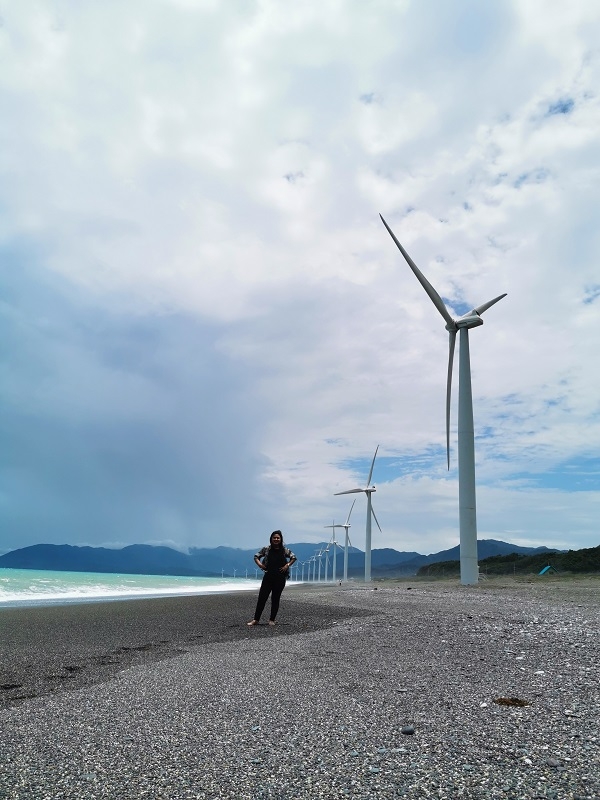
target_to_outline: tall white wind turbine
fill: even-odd
[[[378,444],[372,462],[366,486],[353,489],[337,493],[333,496],[364,492],[367,496],[366,538],[365,541],[365,582],[371,582],[371,518],[375,519],[375,521],[380,531],[382,531],[372,506],[372,501],[371,496],[376,490],[375,486],[370,485],[375,461],[379,446]],[[347,577],[347,558],[345,562],[346,568],[346,579]]]
[[[476,503],[474,440],[473,409],[468,330],[483,324],[481,314],[507,295],[505,293],[473,309],[455,320],[449,313],[441,297],[421,272],[404,249],[382,216],[381,220],[411,269],[421,284],[446,323],[446,329],[449,333],[449,353],[446,400],[446,437],[448,470],[450,462],[449,437],[452,372],[456,337],[456,333],[460,330],[459,355],[458,462],[459,496],[460,564],[461,584],[466,585],[477,584],[478,578]]]

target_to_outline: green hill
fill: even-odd
[[[593,548],[586,548],[561,552],[526,555],[514,553],[489,557],[478,562],[480,572],[488,575],[531,574],[537,574],[545,567],[549,565],[559,572],[582,573],[600,573],[600,546]],[[444,576],[449,577],[460,574],[460,560],[439,562],[421,567],[417,572],[417,576]]]

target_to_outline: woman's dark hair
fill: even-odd
[[[278,535],[281,537],[281,546],[285,545],[284,544],[283,535],[281,531],[279,530],[274,530],[270,536],[270,544],[274,543],[273,542],[273,536]]]

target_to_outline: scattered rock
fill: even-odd
[[[531,704],[527,701],[519,698],[511,697],[501,697],[493,699],[493,702],[499,705],[507,706],[520,707],[525,707]]]

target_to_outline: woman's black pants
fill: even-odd
[[[275,621],[279,608],[280,598],[286,582],[285,576],[279,573],[275,574],[271,574],[267,572],[263,577],[260,588],[254,617],[255,621],[259,621],[270,593],[271,595],[271,607],[270,620]]]

